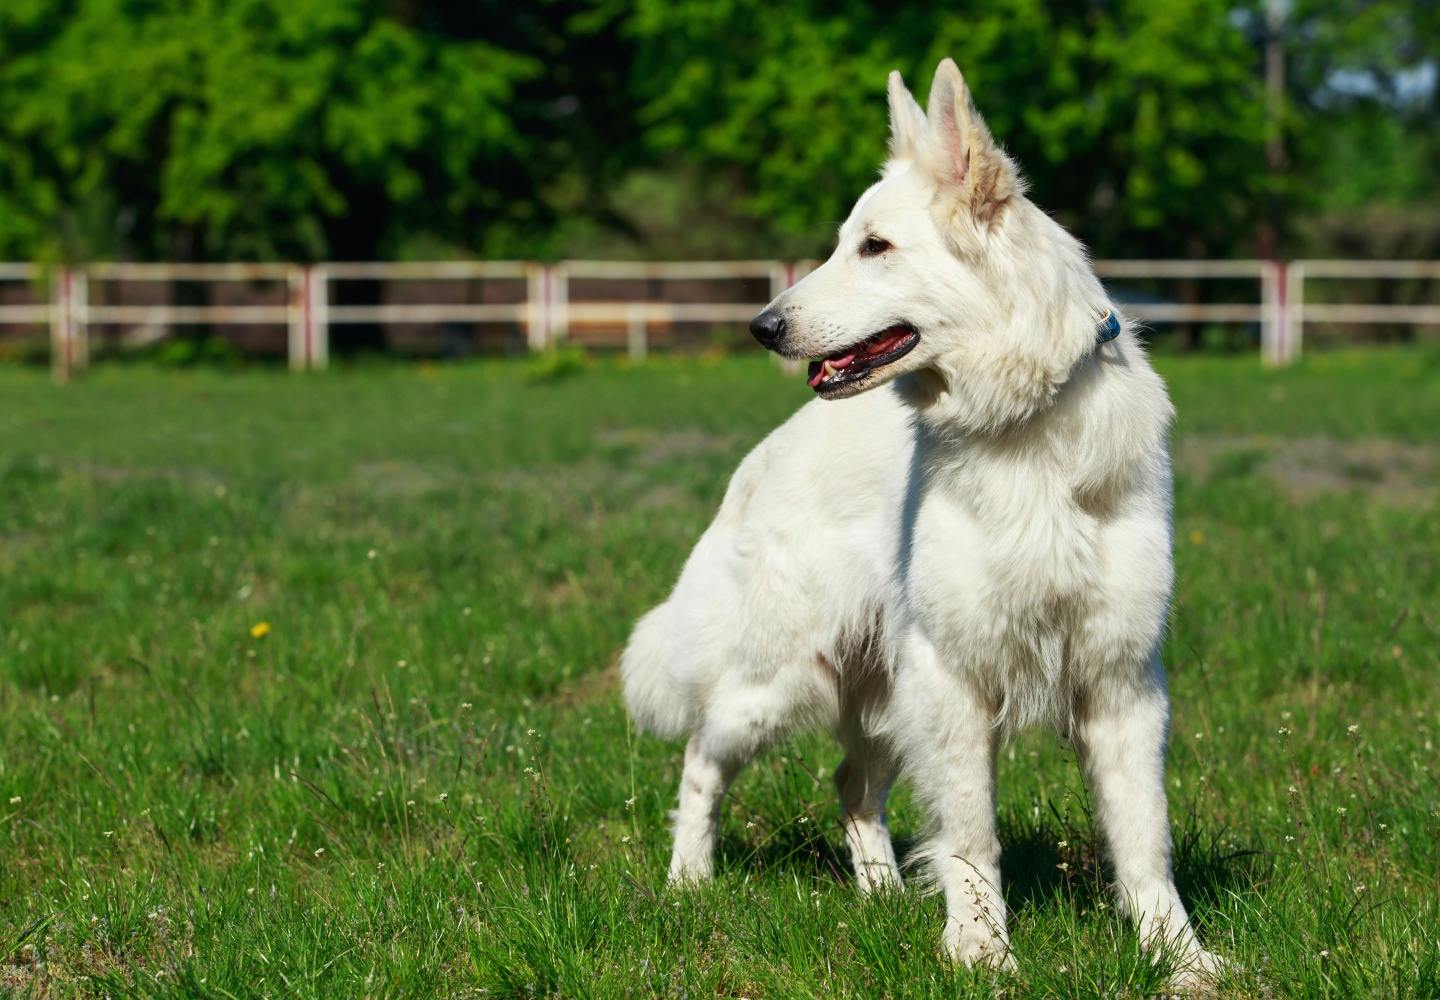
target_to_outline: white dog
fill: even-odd
[[[898,770],[911,780],[935,827],[922,855],[946,898],[944,948],[956,961],[1012,968],[1000,882],[994,779],[998,735],[1045,722],[1074,740],[1107,842],[1119,901],[1150,948],[1169,947],[1188,982],[1204,981],[1219,963],[1196,939],[1173,882],[1163,771],[1169,707],[1159,651],[1173,581],[1168,395],[1127,325],[1117,316],[1080,245],[1024,196],[1023,182],[976,112],[958,68],[948,59],[937,69],[926,114],[894,73],[890,78],[891,159],[840,229],[837,250],[821,267],[772,302],[750,327],[762,343],[788,358],[812,358],[809,382],[817,396],[745,458],[668,600],[641,619],[622,658],[623,691],[636,723],[661,735],[690,734],[675,820],[672,881],[710,877],[719,803],[738,770],[767,744],[804,723],[832,725],[847,755],[835,775],[860,888],[899,884],[900,877],[883,810],[888,789]]]

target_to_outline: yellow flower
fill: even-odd
[[[1203,545],[1205,541],[1205,536],[1202,530],[1195,529],[1189,532],[1189,538],[1190,542],[1195,545]]]
[[[271,624],[267,621],[261,621],[251,626],[250,633],[254,639],[261,639],[267,636],[271,630]]]

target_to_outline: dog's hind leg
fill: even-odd
[[[1168,705],[1159,665],[1155,663],[1141,690],[1111,691],[1100,685],[1084,699],[1075,730],[1075,744],[1094,800],[1096,816],[1106,840],[1116,879],[1115,887],[1119,908],[1136,923],[1142,942],[1150,950],[1168,949],[1179,963],[1174,985],[1185,987],[1198,985],[1216,975],[1222,962],[1200,946],[1176,889],[1171,869],[1171,838],[1164,785],[1164,757],[1168,731]]]
[[[726,790],[748,758],[708,744],[704,730],[694,733],[687,745],[677,808],[674,812],[674,843],[668,878],[673,884],[708,880],[713,874],[713,856],[720,809]]]
[[[671,883],[704,881],[712,876],[715,841],[721,805],[729,785],[747,762],[801,721],[834,719],[838,709],[834,673],[801,666],[778,670],[763,681],[731,679],[716,688],[701,713],[701,721],[687,746],[677,809],[673,812],[675,837],[669,876]]]
[[[859,718],[842,718],[837,735],[845,751],[845,758],[834,773],[842,809],[842,821],[855,868],[857,884],[862,893],[885,887],[900,887],[901,878],[891,837],[886,821],[885,802],[896,772],[895,757],[885,743],[864,732]]]

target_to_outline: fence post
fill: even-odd
[[[309,367],[310,351],[310,325],[311,319],[308,301],[310,288],[307,270],[304,266],[290,266],[287,275],[287,340],[289,368],[293,371],[303,371]]]
[[[550,268],[537,263],[527,263],[527,347],[532,352],[543,351],[548,345],[551,326],[550,309]]]
[[[58,270],[53,278],[50,324],[52,375],[58,381],[66,381],[75,373],[83,369],[88,364],[88,330],[85,313],[88,296],[88,285],[82,272],[66,267]]]
[[[550,296],[549,312],[550,322],[547,332],[548,342],[555,345],[568,333],[569,321],[568,269],[563,261],[549,268],[550,276],[549,290]]]
[[[310,351],[310,368],[321,370],[328,368],[329,352],[328,290],[328,270],[322,265],[307,267],[307,292],[305,301],[309,325]]]
[[[645,361],[647,354],[647,327],[644,304],[632,303],[627,307],[627,345],[628,355],[631,361],[638,363]]]
[[[773,262],[770,269],[770,281],[771,303],[786,290],[795,284],[796,276],[796,263],[792,262]],[[790,376],[799,372],[801,368],[800,361],[777,357],[778,363],[783,372]]]
[[[796,281],[796,262],[783,262],[775,261],[770,265],[770,300],[771,302],[786,290],[794,285]]]
[[[1304,320],[1304,290],[1305,268],[1303,262],[1291,262],[1288,267],[1286,278],[1286,306],[1288,318],[1288,327],[1286,334],[1287,362],[1298,361],[1301,355],[1303,346]]]
[[[71,289],[70,294],[70,321],[69,325],[73,354],[73,365],[78,372],[88,368],[90,359],[89,338],[88,295],[88,273],[82,269],[70,270]]]
[[[1285,340],[1287,323],[1285,304],[1285,286],[1284,263],[1274,260],[1261,261],[1261,355],[1263,363],[1274,366],[1286,364]]]

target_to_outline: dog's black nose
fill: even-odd
[[[767,309],[763,311],[754,318],[749,325],[750,332],[762,346],[768,349],[773,349],[785,332],[786,323],[783,314],[778,310]]]

